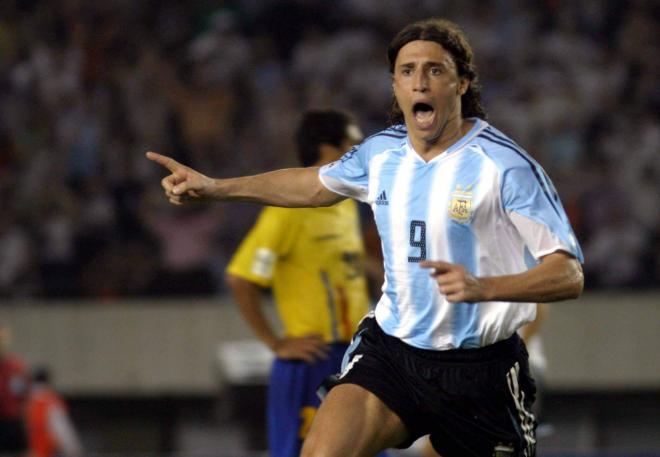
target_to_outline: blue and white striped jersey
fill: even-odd
[[[339,160],[320,168],[320,180],[331,191],[369,203],[372,207],[383,247],[385,274],[381,297],[375,311],[377,321],[384,331],[415,347],[438,350],[481,347],[507,338],[522,325],[535,319],[535,303],[486,302],[476,303],[448,303],[427,270],[419,267],[420,260],[442,260],[463,265],[474,276],[492,276],[520,273],[535,265],[540,257],[559,250],[566,251],[582,261],[582,253],[554,188],[541,166],[515,143],[485,121],[473,118],[474,126],[466,135],[443,153],[426,163],[413,149],[403,125],[391,127],[372,136],[348,152]]]

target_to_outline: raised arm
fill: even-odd
[[[251,176],[225,179],[215,179],[207,176],[168,157],[152,152],[147,152],[147,158],[161,165],[169,170],[171,174],[162,179],[161,184],[167,197],[172,204],[179,205],[190,202],[209,201],[245,201],[274,206],[291,207],[307,207],[330,206],[344,199],[345,197],[330,191],[321,182],[318,176],[318,167],[296,168],[283,169]]]
[[[559,250],[542,258],[540,264],[522,273],[508,275],[485,277],[476,277],[467,272],[463,266],[440,261],[427,261],[420,263],[421,267],[431,269],[431,275],[439,285],[441,293],[445,294],[449,302],[513,301],[511,302],[549,302],[577,298],[582,292],[584,280],[581,266],[577,259]]]

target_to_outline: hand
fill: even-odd
[[[298,360],[302,360],[310,364],[314,363],[318,360],[327,358],[329,350],[328,346],[319,335],[310,335],[310,336],[291,338],[285,338],[278,341],[275,346],[274,350],[277,356],[282,359]]]
[[[436,281],[442,294],[444,294],[449,302],[472,302],[487,301],[485,295],[485,284],[478,278],[469,273],[462,265],[454,264],[442,261],[421,261],[419,267],[432,269],[431,275]]]
[[[214,180],[190,168],[179,163],[173,159],[153,152],[146,152],[147,158],[161,165],[169,170],[171,174],[161,180],[161,184],[170,203],[178,205],[188,202],[209,200],[212,196],[212,190],[214,186]]]

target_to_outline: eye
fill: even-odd
[[[430,72],[431,75],[437,76],[442,74],[442,68],[438,66],[433,66],[435,67],[431,67]]]
[[[401,70],[401,74],[405,76],[408,76],[412,74],[412,69],[410,68],[404,68]]]

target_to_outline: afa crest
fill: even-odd
[[[468,186],[463,190],[460,185],[456,185],[456,190],[451,195],[451,199],[448,210],[450,218],[460,223],[466,223],[470,221],[472,217],[472,199],[473,195],[471,191],[472,185]]]

